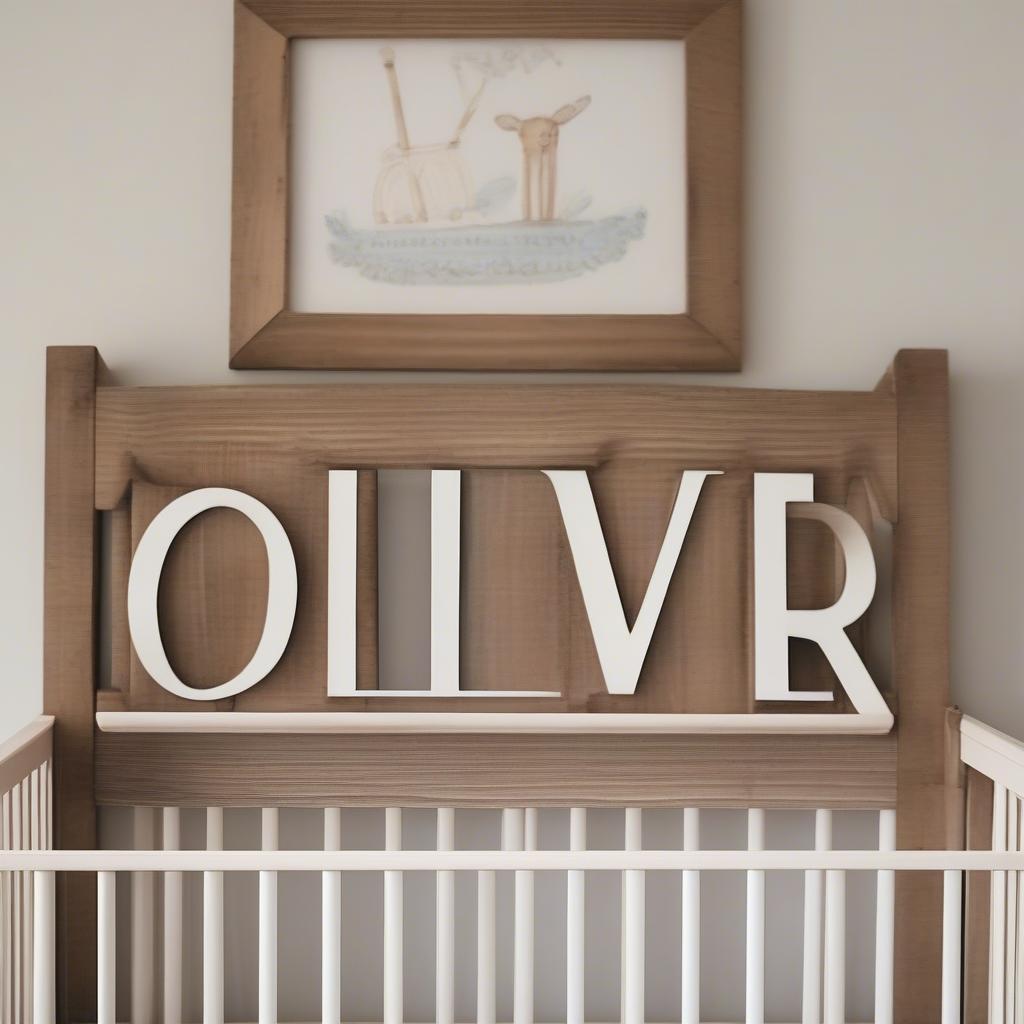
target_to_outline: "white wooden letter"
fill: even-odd
[[[683,473],[661,548],[643,601],[632,630],[628,628],[588,477],[585,470],[544,470],[554,487],[573,557],[597,652],[608,692],[614,694],[633,694],[702,486],[709,475],[720,475],[722,471],[687,470]]]
[[[856,520],[842,509],[813,502],[813,474],[754,473],[755,624],[755,694],[757,700],[788,701],[830,701],[834,697],[830,691],[792,691],[789,686],[789,637],[798,637],[814,641],[820,646],[859,714],[889,714],[888,708],[844,630],[858,619],[870,605],[876,584],[875,562],[869,540]],[[819,520],[832,530],[845,557],[845,584],[839,599],[826,609],[790,610],[787,603],[786,505],[791,502],[806,503],[792,510],[797,517]]]
[[[431,572],[430,581],[431,603],[431,691],[435,694],[458,695],[460,680],[459,651],[460,609],[461,500],[461,472],[457,470],[431,470]]]
[[[151,522],[139,542],[130,571],[128,587],[128,616],[131,638],[143,667],[160,686],[178,696],[193,700],[212,701],[234,696],[256,685],[273,669],[288,644],[295,615],[297,592],[296,566],[290,542],[278,519],[264,504],[238,490],[222,488],[201,488],[179,497],[163,508]],[[197,515],[214,508],[229,508],[241,512],[258,528],[266,546],[268,565],[267,613],[261,638],[249,663],[232,679],[211,688],[199,689],[187,685],[176,675],[167,658],[160,632],[157,602],[160,578],[164,562],[171,545],[182,528]]]
[[[327,690],[328,696],[350,695],[356,693],[356,611],[357,589],[357,470],[333,470],[329,472],[328,541],[328,585]]]

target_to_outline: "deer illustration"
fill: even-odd
[[[591,98],[588,94],[558,109],[551,117],[536,116],[523,120],[508,113],[496,117],[496,124],[504,130],[517,132],[523,148],[523,170],[522,197],[523,217],[524,221],[550,221],[554,219],[556,187],[556,168],[559,127],[574,118],[588,106]]]

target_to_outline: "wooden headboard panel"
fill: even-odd
[[[827,392],[605,384],[363,384],[156,388],[98,386],[95,350],[66,348],[49,351],[47,482],[46,703],[77,769],[67,797],[74,803],[175,804],[565,804],[892,807],[911,786],[922,823],[941,819],[946,706],[948,585],[947,370],[943,351],[903,351],[873,392]],[[357,681],[360,691],[377,686],[377,469],[462,467],[461,688],[560,691],[560,697],[493,697],[482,703],[493,712],[684,714],[777,712],[754,699],[752,663],[752,473],[813,472],[816,500],[848,507],[869,529],[872,515],[892,523],[891,677],[875,679],[898,719],[890,735],[491,735],[147,735],[95,732],[94,711],[267,712],[480,710],[481,702],[459,697],[327,697],[327,473],[334,468],[358,469]],[[125,595],[132,550],[156,513],[179,494],[206,486],[238,488],[272,508],[289,535],[298,568],[298,605],[291,640],[275,669],[257,687],[212,705],[179,698],[153,683],[129,642]],[[165,563],[160,592],[161,630],[171,663],[192,686],[221,681],[243,666],[259,637],[266,605],[266,556],[260,535],[239,513],[221,509],[195,519],[182,532]],[[539,467],[588,469],[625,612],[635,617],[649,580],[682,469],[723,469],[704,490],[674,574],[635,696],[606,692],[557,504]],[[827,531],[807,522],[790,525],[790,600],[808,607],[831,603],[839,576]],[[792,688],[831,691],[835,677],[815,644],[795,642],[792,651]],[[109,680],[98,690],[96,591],[101,574],[110,597],[102,641],[109,649]],[[847,714],[850,704],[838,686],[833,703],[800,703],[799,711]],[[95,513],[109,517],[101,558]],[[863,649],[867,630],[861,622],[850,633]]]

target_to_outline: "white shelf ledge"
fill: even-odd
[[[751,714],[653,714],[506,712],[357,712],[97,712],[96,721],[100,731],[113,733],[370,734],[418,733],[451,734],[459,733],[601,735],[650,734],[677,735],[728,734],[821,735],[882,735],[892,731],[892,714],[803,714],[781,713]]]

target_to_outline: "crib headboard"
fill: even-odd
[[[902,351],[874,391],[785,391],[637,384],[323,384],[155,388],[104,386],[95,349],[55,348],[48,353],[46,516],[45,706],[55,718],[55,807],[57,845],[89,848],[95,841],[95,805],[577,805],[897,808],[899,847],[960,846],[962,795],[946,773],[948,686],[948,383],[944,351]],[[133,553],[155,518],[174,500],[199,488],[230,488],[255,498],[279,520],[294,552],[297,586],[294,625],[276,666],[257,685],[215,702],[188,700],[153,682],[129,636],[127,596]],[[880,583],[870,613],[848,631],[897,721],[892,731],[861,723],[816,644],[791,641],[789,689],[834,693],[833,701],[758,702],[754,682],[754,474],[813,474],[815,500],[846,508],[877,544]],[[221,508],[189,521],[165,557],[159,591],[159,632],[173,672],[196,687],[237,674],[259,642],[267,608],[268,558],[261,535],[238,512]],[[378,471],[462,470],[447,517],[434,521],[434,578],[449,588],[432,599],[436,693],[378,696]],[[721,471],[701,491],[633,694],[610,692],[552,481],[536,470],[586,470],[625,617],[631,626],[643,605],[684,470]],[[797,520],[788,526],[789,605],[812,608],[832,603],[844,580],[833,539],[820,523]],[[917,880],[901,881],[898,926],[921,940],[902,944],[903,970],[929,969],[938,932]],[[328,638],[352,621],[352,664],[329,663]],[[349,515],[329,518],[330,471],[336,476]],[[68,890],[62,913],[90,897]],[[799,713],[811,722],[772,728]]]

